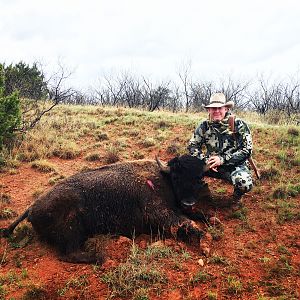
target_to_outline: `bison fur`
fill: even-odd
[[[3,235],[9,236],[21,221],[27,218],[40,237],[57,247],[62,259],[69,262],[86,263],[95,262],[98,258],[82,250],[83,243],[90,237],[97,234],[115,234],[129,237],[143,233],[150,234],[159,232],[167,236],[186,237],[200,241],[203,232],[195,222],[182,213],[180,207],[181,201],[193,202],[201,194],[201,190],[205,185],[202,179],[205,169],[205,163],[187,154],[170,160],[165,169],[154,160],[141,160],[116,163],[74,175],[62,181],[40,197],[14,222],[8,228],[2,229]]]

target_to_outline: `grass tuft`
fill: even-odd
[[[157,261],[163,257],[167,257],[172,254],[169,248],[161,247],[149,247],[145,250],[141,250],[133,243],[131,248],[131,252],[127,260],[112,270],[104,274],[100,279],[109,286],[112,297],[123,297],[127,298],[136,295],[142,291],[144,291],[142,297],[149,297],[145,292],[151,287],[152,290],[160,291],[163,284],[167,283],[167,278],[161,268],[161,264]]]
[[[104,159],[107,164],[110,164],[118,162],[120,160],[119,151],[116,147],[110,146],[107,150],[105,156],[104,154]]]
[[[49,162],[45,160],[36,160],[32,162],[31,165],[32,168],[37,170],[43,173],[46,173],[55,172],[55,166]]]
[[[102,158],[101,157],[99,153],[90,153],[86,155],[85,160],[90,161],[98,161]]]
[[[27,290],[24,294],[22,298],[22,300],[37,300],[46,299],[46,290],[44,287],[37,285],[30,285],[27,289]]]

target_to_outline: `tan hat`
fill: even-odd
[[[234,106],[234,102],[232,101],[230,101],[226,102],[226,98],[224,94],[222,93],[216,93],[211,95],[209,104],[204,107],[207,108],[221,107],[225,106],[231,108],[235,107]]]

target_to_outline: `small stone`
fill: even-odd
[[[199,259],[198,262],[198,263],[200,266],[204,266],[204,262],[203,259]]]

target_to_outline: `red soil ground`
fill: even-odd
[[[244,197],[244,203],[247,210],[247,221],[229,217],[231,211],[221,208],[216,210],[216,215],[224,223],[224,235],[219,239],[213,241],[210,258],[206,258],[199,251],[198,247],[173,240],[168,240],[164,242],[175,251],[181,252],[183,248],[191,256],[180,264],[180,268],[174,268],[174,263],[167,259],[162,260],[161,266],[168,279],[159,294],[150,288],[149,297],[136,299],[284,299],[297,299],[300,294],[299,288],[300,282],[299,273],[300,257],[299,220],[295,220],[281,224],[276,223],[276,215],[273,210],[262,209],[266,194],[270,187],[269,183],[263,181],[257,184],[261,185],[262,194],[250,194]],[[90,265],[66,263],[59,260],[56,251],[48,245],[40,241],[34,236],[28,245],[14,249],[7,239],[1,238],[0,253],[0,282],[5,292],[0,299],[108,299],[111,294],[109,287],[99,279],[105,273],[125,261],[130,251],[132,241],[122,237],[111,238],[106,245],[107,258],[104,264],[96,268]],[[32,169],[29,164],[23,163],[17,170],[16,174],[0,173],[0,193],[10,195],[11,201],[0,205],[14,211],[18,214],[22,213],[33,201],[33,191],[41,191],[50,188],[49,179],[52,175]],[[88,163],[82,159],[70,160],[50,159],[55,165],[58,173],[68,177],[87,165],[96,167],[96,163]],[[268,269],[267,265],[280,260],[281,253],[278,249],[286,249],[288,260],[288,265],[292,268],[290,272],[278,269],[278,273],[268,277]],[[211,275],[211,280],[191,284],[191,280],[200,271]],[[135,243],[143,249],[151,241],[149,236],[136,237]],[[230,276],[238,279],[242,286],[241,290],[230,289],[228,281]],[[42,287],[43,293],[33,296],[28,292],[33,285]],[[70,284],[71,280],[81,277],[85,279],[85,284],[78,286]],[[0,228],[8,225],[12,220],[2,219],[0,223]],[[227,263],[213,262],[211,258],[226,258]],[[217,181],[209,179],[209,184],[217,188]],[[227,190],[223,194],[231,194],[231,187],[225,185]],[[199,259],[203,259],[204,267],[198,263]],[[168,155],[162,155],[162,159],[169,159]],[[26,269],[27,275],[22,274]],[[124,298],[131,299],[132,295]]]

